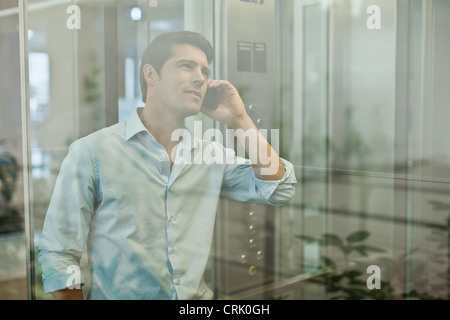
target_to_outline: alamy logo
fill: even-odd
[[[70,5],[72,6],[67,7],[66,13],[71,15],[67,18],[66,23],[66,25],[69,30],[80,29],[81,29],[81,10],[79,6],[75,5]]]
[[[191,154],[186,152],[181,148],[174,148],[171,155],[175,164],[244,164],[246,161],[246,152],[251,163],[266,166],[261,168],[261,175],[272,175],[277,173],[278,169],[279,163],[275,161],[271,162],[271,158],[267,149],[267,144],[263,143],[259,143],[260,136],[267,140],[267,129],[263,129],[255,130],[249,129],[245,131],[241,129],[226,129],[225,138],[219,129],[208,129],[202,134],[202,121],[194,121],[194,138],[202,140],[214,141],[218,144],[210,144],[203,148],[200,144],[200,156],[195,156],[192,160]],[[186,129],[175,129],[171,136],[171,141],[182,141],[190,146],[193,140],[190,132]],[[235,146],[235,140],[243,142],[248,146],[247,153],[241,142],[237,144],[237,154],[238,158],[227,157],[223,149],[218,145],[222,145],[233,150]],[[271,139],[271,147],[278,155],[279,145],[279,129],[270,129]]]
[[[373,289],[381,289],[381,271],[379,266],[375,265],[371,265],[367,268],[366,273],[372,274],[368,278],[366,282],[367,288],[372,290]]]
[[[366,12],[367,14],[371,14],[368,18],[366,22],[366,25],[369,30],[372,30],[377,29],[377,30],[381,29],[381,10],[379,6],[375,5],[371,5],[367,8]]]
[[[77,5],[71,5],[67,7],[66,13],[71,15],[66,19],[66,25],[69,30],[81,29],[81,8]],[[366,21],[366,25],[368,29],[373,30],[377,30],[381,29],[381,8],[377,5],[371,5],[367,7],[366,13],[371,14]],[[152,0],[148,3],[150,7],[157,7],[159,2]]]
[[[67,288],[72,289],[80,289],[81,287],[81,271],[79,266],[75,265],[72,265],[68,267],[67,266],[66,273],[71,274],[68,278],[66,282],[66,284]]]

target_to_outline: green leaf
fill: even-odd
[[[336,265],[333,260],[328,257],[324,256],[320,257],[322,258],[325,264],[325,267],[329,267],[334,268],[336,267]]]
[[[369,246],[367,246],[366,244],[365,249],[366,251],[377,252],[381,253],[382,252],[386,252],[386,250],[383,250],[385,249]]]
[[[351,251],[356,251],[360,253],[360,254],[364,256],[368,256],[368,253],[371,252],[386,252],[383,249],[369,246],[365,245],[356,245],[358,246],[353,246],[351,249]]]
[[[361,276],[363,274],[359,271],[355,270],[348,270],[343,273],[345,276],[346,277],[353,279]]]
[[[433,206],[433,210],[438,211],[449,211],[450,209],[450,203],[446,203],[439,201],[438,201],[431,200],[427,202],[429,203]]]
[[[327,245],[343,246],[343,241],[336,235],[334,234],[326,233],[322,235],[322,238],[326,246]]]
[[[346,241],[351,243],[355,242],[359,242],[364,240],[368,238],[370,235],[371,234],[367,231],[363,230],[361,231],[357,231],[347,236]]]
[[[311,236],[305,235],[296,235],[293,237],[309,242],[317,242],[320,240],[318,239],[317,239]]]

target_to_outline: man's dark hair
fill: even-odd
[[[212,62],[214,57],[214,51],[210,42],[202,35],[196,32],[186,31],[175,31],[158,35],[151,43],[144,52],[141,59],[140,72],[140,83],[142,95],[142,101],[146,103],[147,85],[143,72],[143,66],[147,64],[151,64],[158,74],[159,74],[163,65],[173,54],[172,49],[174,44],[190,44],[202,50],[205,54],[209,65]]]

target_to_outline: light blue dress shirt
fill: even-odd
[[[71,272],[70,266],[78,266],[86,245],[91,276],[91,287],[87,298],[94,299],[212,299],[212,292],[202,279],[209,257],[218,202],[221,196],[240,201],[251,201],[279,206],[293,197],[296,180],[292,164],[282,158],[286,171],[281,181],[264,181],[257,178],[251,165],[247,160],[244,164],[226,164],[234,161],[227,161],[222,164],[191,164],[175,163],[170,168],[170,159],[164,147],[158,143],[140,121],[140,107],[125,121],[101,130],[74,142],[62,164],[45,220],[42,236],[40,240],[38,258],[41,266],[44,289],[47,293],[66,288]],[[214,142],[194,139],[180,142],[185,150],[195,157],[200,153],[200,143],[204,147]],[[234,150],[218,145],[229,160],[235,157]],[[79,281],[83,285],[86,279],[82,274]]]

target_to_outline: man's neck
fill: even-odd
[[[176,129],[185,128],[184,118],[178,118],[166,111],[164,112],[157,112],[162,108],[156,108],[151,106],[147,103],[144,108],[141,114],[141,120],[146,128],[161,145],[164,146],[169,154],[172,149],[179,141],[171,141],[172,134]]]

